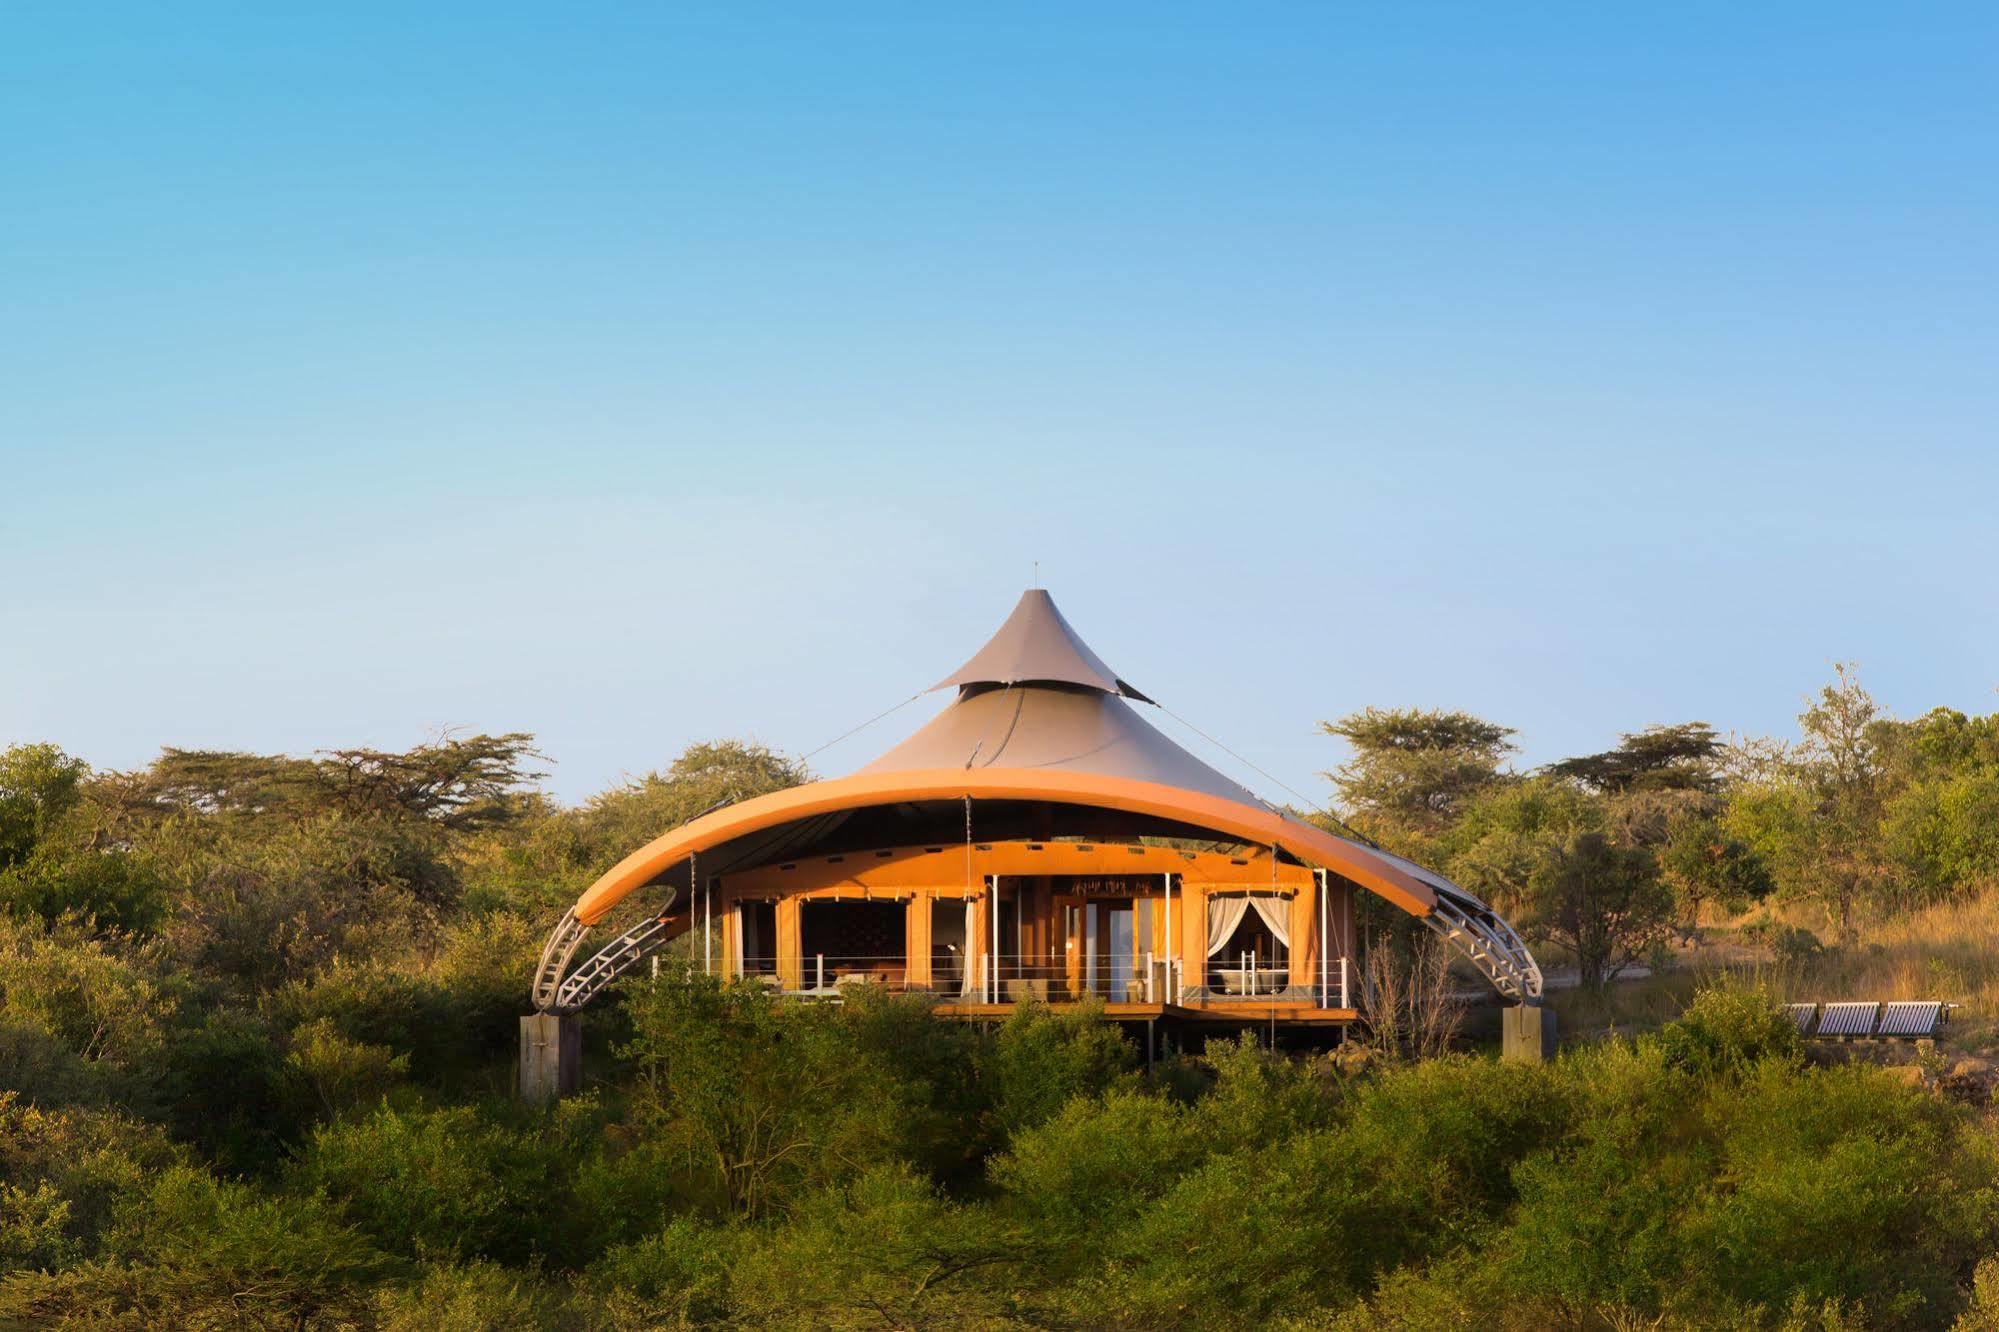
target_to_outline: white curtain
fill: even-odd
[[[1280,944],[1289,947],[1289,917],[1290,903],[1288,898],[1266,894],[1253,894],[1247,899],[1255,908],[1262,921]]]
[[[749,913],[746,904],[738,903],[735,908],[735,917],[731,953],[731,975],[741,978],[745,973],[745,936]]]
[[[1208,897],[1208,920],[1209,928],[1207,956],[1213,957],[1223,949],[1247,913],[1251,899],[1245,895],[1222,896],[1217,895]]]

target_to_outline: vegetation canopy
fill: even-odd
[[[1335,779],[1343,817],[1488,897],[1533,932],[1569,1019],[1649,994],[1662,1004],[1607,1031],[1578,1021],[1555,1063],[1504,1065],[1460,1032],[1444,957],[1394,911],[1371,915],[1369,1038],[1329,1053],[1262,1049],[1254,1035],[1168,1051],[1148,1070],[1133,1039],[1090,1007],[1057,1013],[1031,1002],[990,1028],[934,1020],[921,999],[856,986],[841,1004],[803,1004],[707,977],[684,949],[590,1010],[587,1091],[542,1112],[510,1096],[525,985],[550,920],[600,873],[642,843],[716,806],[809,779],[802,763],[759,746],[719,740],[569,809],[536,790],[540,757],[527,734],[441,736],[401,753],[354,748],[304,758],[170,750],[136,773],[97,772],[50,744],[0,750],[0,1326],[391,1328],[1760,1328],[1999,1327],[1999,1155],[1987,1077],[1944,1060],[1893,1070],[1811,1057],[1777,1004],[1781,993],[1869,984],[1877,997],[1963,998],[1963,1041],[1985,1040],[1999,1014],[1999,715],[1890,719],[1845,668],[1805,705],[1797,742],[1722,741],[1701,722],[1637,729],[1604,752],[1517,772],[1508,728],[1457,712],[1371,710],[1325,726],[1352,750]],[[1759,981],[1695,981],[1694,958],[1763,958]]]

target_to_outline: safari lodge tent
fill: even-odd
[[[861,983],[932,996],[939,1017],[1000,1018],[1030,999],[1058,1006],[1094,998],[1117,1020],[1337,1027],[1357,1018],[1361,972],[1354,910],[1357,893],[1373,893],[1439,932],[1514,1004],[1538,1006],[1543,978],[1515,931],[1477,898],[1417,864],[1307,822],[1257,796],[1169,739],[1140,714],[1153,701],[1105,664],[1079,637],[1044,590],[1029,590],[986,645],[934,687],[955,693],[930,722],[860,770],[716,808],[633,852],[585,891],[546,943],[532,995],[543,1018],[573,1013],[667,942],[690,932],[697,965],[807,999],[835,999]],[[631,901],[646,904],[635,924],[587,955],[582,947],[593,931]]]

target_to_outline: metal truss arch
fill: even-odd
[[[1506,920],[1471,897],[1439,888],[1432,912],[1421,918],[1424,925],[1444,939],[1488,980],[1503,998],[1521,1004],[1538,1007],[1545,991],[1542,973],[1525,943]]]
[[[666,899],[658,911],[630,927],[571,969],[570,965],[592,927],[582,923],[573,910],[566,913],[546,942],[538,964],[531,993],[533,1005],[540,1012],[563,1014],[578,1012],[610,985],[665,945],[671,937],[670,909],[679,891],[668,887]]]

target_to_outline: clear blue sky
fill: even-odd
[[[299,751],[343,743],[411,744],[436,725],[536,731],[566,799],[664,763],[689,739],[744,734],[802,752],[945,673],[1003,618],[1036,562],[1069,617],[1126,677],[1304,790],[1340,756],[1314,722],[1371,704],[1464,707],[1519,728],[1524,763],[1595,749],[1650,721],[1788,733],[1801,696],[1847,657],[1897,712],[1999,706],[1999,101],[1999,10],[1990,5],[1357,6],[513,5],[469,5],[9,7],[0,73],[0,741],[50,738],[103,767],[140,765],[162,744]],[[922,718],[923,705],[817,761],[841,772]]]

